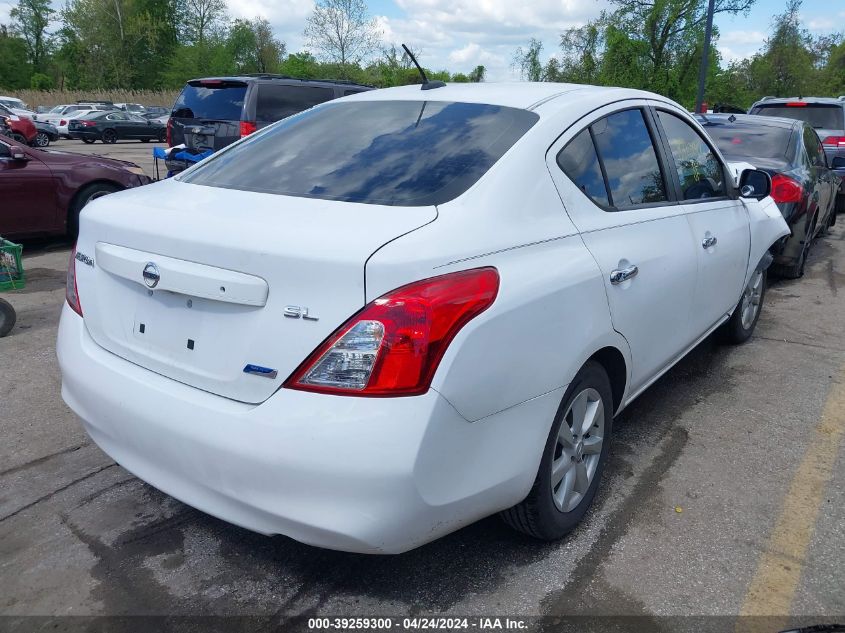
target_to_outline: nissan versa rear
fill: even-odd
[[[762,306],[770,248],[789,231],[770,197],[770,177],[745,165],[727,164],[694,120],[675,103],[647,92],[555,84],[489,84],[373,91],[329,102],[261,130],[173,179],[96,200],[85,208],[68,272],[67,296],[57,341],[64,397],[98,445],[122,466],[157,488],[209,514],[261,533],[282,534],[313,545],[357,552],[404,552],[498,511],[514,527],[539,539],[559,539],[580,521],[592,501],[605,466],[614,415],[717,327],[736,343],[750,338]]]

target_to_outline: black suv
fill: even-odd
[[[765,97],[752,105],[749,114],[765,116],[783,117],[805,121],[813,127],[821,140],[823,145],[827,163],[840,178],[841,182],[836,203],[836,212],[845,214],[845,95],[837,98],[823,97],[807,97],[787,98]]]
[[[188,81],[174,105],[167,127],[167,140],[170,147],[184,143],[191,150],[218,150],[265,126],[324,102],[347,95],[373,89],[373,87],[340,80],[304,80],[273,74],[257,74],[197,79]]]

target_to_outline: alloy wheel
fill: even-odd
[[[605,430],[604,417],[604,404],[598,391],[592,388],[586,388],[574,398],[561,423],[554,449],[554,453],[551,468],[551,480],[552,494],[555,505],[560,512],[569,512],[576,508],[584,497],[595,475],[601,456]]]
[[[754,322],[760,310],[764,279],[764,275],[762,270],[758,269],[753,273],[744,291],[740,308],[741,312],[741,324],[744,329],[750,328]]]
[[[36,147],[45,147],[49,146],[50,141],[48,135],[44,132],[38,132],[35,141]]]

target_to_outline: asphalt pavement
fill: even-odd
[[[583,525],[559,543],[539,543],[511,531],[495,516],[401,556],[362,556],[316,549],[282,537],[264,537],[202,514],[143,483],[114,463],[91,442],[60,397],[60,378],[55,357],[56,327],[63,299],[68,245],[61,243],[27,244],[25,264],[30,278],[26,291],[7,296],[19,311],[19,325],[0,344],[0,611],[0,627],[24,631],[49,624],[25,616],[142,615],[265,616],[281,627],[292,617],[378,615],[638,616],[644,630],[678,631],[689,618],[673,620],[669,616],[714,616],[695,630],[741,630],[738,614],[773,616],[755,621],[759,631],[775,631],[802,615],[804,623],[845,618],[845,360],[845,223],[841,218],[831,235],[817,242],[803,279],[771,284],[755,335],[745,346],[725,346],[712,336],[654,385],[617,419],[608,469],[593,508]],[[104,147],[73,142],[73,150],[98,152],[140,162],[153,144],[125,143]],[[567,619],[541,621],[552,628]],[[612,630],[607,619],[594,630]]]
[[[80,140],[70,139],[61,139],[52,143],[48,149],[86,154],[96,154],[115,159],[131,161],[142,167],[150,177],[155,177],[154,164],[152,153],[154,147],[167,147],[166,143],[146,142],[135,140],[121,140],[113,144],[105,144],[100,141],[91,144],[87,144]],[[166,171],[163,162],[160,166],[162,178]]]

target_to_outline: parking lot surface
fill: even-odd
[[[121,140],[113,144],[105,144],[99,141],[92,144],[85,144],[81,140],[69,139],[61,139],[52,143],[49,149],[72,152],[83,154],[96,154],[111,158],[133,162],[142,167],[149,177],[155,177],[154,164],[152,153],[154,147],[166,147],[165,143],[150,142],[146,143],[135,140]],[[160,166],[162,178],[166,171],[163,162]]]
[[[643,617],[650,630],[679,630],[673,615],[734,616],[738,614],[780,616],[756,630],[784,629],[789,615],[815,620],[845,619],[845,373],[845,228],[841,219],[831,235],[817,242],[804,279],[772,283],[755,336],[742,347],[723,346],[712,336],[647,391],[618,419],[608,469],[595,505],[580,528],[559,543],[539,543],[513,532],[494,516],[404,555],[377,557],[318,550],[283,537],[268,538],[219,521],[158,492],[112,462],[84,434],[76,418],[62,402],[54,345],[64,288],[67,244],[29,244],[25,261],[30,279],[26,291],[7,296],[19,310],[18,327],[0,343],[0,614],[7,616],[58,615],[269,615],[277,624],[299,615],[631,615]],[[73,151],[94,151],[139,162],[153,144],[84,145],[73,141]],[[6,622],[19,630],[30,630],[26,618]],[[734,630],[734,620],[720,620],[716,630]]]

